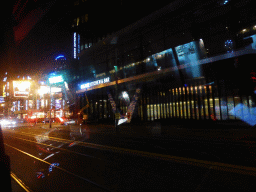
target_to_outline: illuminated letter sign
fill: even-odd
[[[108,77],[103,79],[98,80],[88,83],[80,85],[80,88],[83,89],[87,88],[101,84],[105,83],[110,82],[110,78]]]
[[[73,39],[74,43],[74,59],[76,59],[77,52],[76,48],[77,49],[76,43],[77,45],[76,40],[76,31],[74,34],[74,41]]]
[[[13,81],[14,97],[28,97],[29,95],[30,88],[31,82],[27,81]]]
[[[50,84],[59,83],[64,81],[62,77],[63,76],[56,76],[49,78],[49,82]]]

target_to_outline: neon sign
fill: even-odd
[[[105,83],[110,82],[110,78],[108,77],[103,79],[98,80],[88,83],[80,85],[80,88],[83,89],[87,88],[101,84]]]
[[[55,60],[57,60],[61,58],[62,58],[66,59],[64,55],[60,55],[56,57]]]
[[[31,82],[27,81],[13,81],[14,97],[28,97],[29,95]]]
[[[77,51],[76,42],[76,37],[77,39],[76,35],[76,31],[74,34],[74,59],[76,59]]]
[[[62,77],[63,76],[56,76],[49,78],[49,82],[50,84],[59,83],[64,81]]]

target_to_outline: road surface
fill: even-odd
[[[250,191],[255,190],[255,178],[256,174],[254,153],[255,143],[251,142],[231,141],[227,141],[192,139],[168,138],[164,139],[144,137],[123,137],[106,133],[94,133],[85,128],[62,127],[49,129],[45,129],[38,127],[28,127],[10,128],[3,129],[6,154],[10,156],[11,162],[11,169],[13,188],[14,191],[146,191],[150,190],[157,191],[168,191],[172,190],[185,191],[207,191],[232,190]]]

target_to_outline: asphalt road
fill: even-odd
[[[113,134],[89,132],[83,128],[79,129],[62,128],[44,129],[37,127],[22,127],[18,128],[3,129],[6,154],[10,156],[13,188],[13,191],[146,191],[150,190],[155,191],[211,191],[230,190],[251,191],[256,189],[255,181],[256,175],[254,149],[255,142],[227,141],[194,139],[166,138],[126,137],[114,135]],[[20,182],[17,186],[15,178]]]

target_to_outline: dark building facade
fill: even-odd
[[[104,38],[89,48],[83,50],[78,54],[79,60],[79,70],[80,82],[77,86],[77,103],[80,109],[89,102],[90,107],[84,110],[90,119],[103,120],[113,120],[115,111],[114,101],[122,114],[127,118],[132,114],[132,120],[143,121],[150,121],[168,119],[223,120],[247,118],[255,105],[255,75],[256,67],[251,63],[255,59],[256,47],[256,22],[255,11],[252,5],[253,1],[228,1],[216,0],[208,1],[184,0],[182,1],[175,1],[128,26]],[[134,95],[138,97],[134,113],[130,113],[133,99]],[[140,92],[137,96],[135,91]],[[238,110],[237,106],[242,106]]]
[[[71,23],[73,34],[74,42],[73,51],[73,55],[74,59],[78,59],[78,55],[81,51],[91,47],[108,36],[117,31],[134,22],[156,10],[163,7],[168,4],[164,1],[156,3],[154,2],[143,1],[139,3],[134,0],[113,0],[109,1],[101,0],[74,0],[72,12],[72,19]]]

